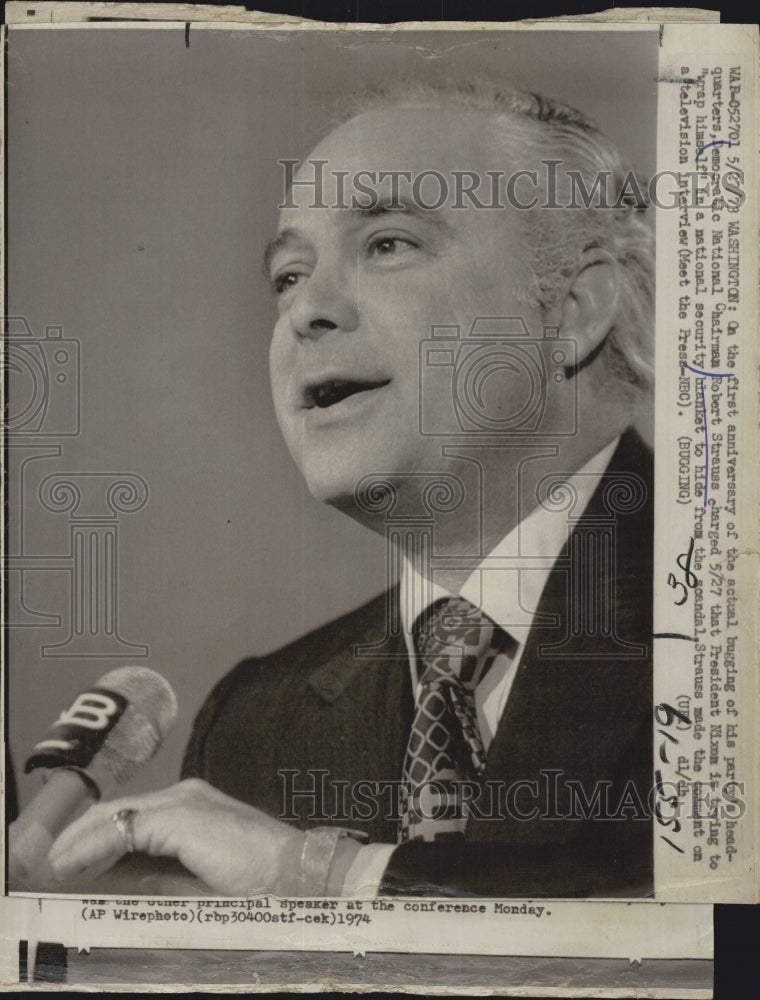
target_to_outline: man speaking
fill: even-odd
[[[488,86],[409,87],[370,98],[301,164],[282,160],[285,180],[279,227],[264,257],[278,309],[269,355],[274,405],[283,436],[313,495],[387,538],[389,589],[376,600],[265,658],[244,661],[219,683],[197,717],[179,785],[94,806],[60,836],[49,857],[62,885],[88,868],[103,869],[129,850],[176,858],[216,894],[355,895],[641,896],[653,892],[650,790],[652,781],[652,461],[639,433],[651,405],[652,241],[640,185],[614,148],[580,113],[552,101]]]

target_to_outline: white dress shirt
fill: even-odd
[[[511,689],[545,584],[569,534],[567,511],[538,506],[498,543],[465,580],[458,594],[479,608],[510,635],[514,642],[507,653],[499,654],[475,692],[475,704],[482,741],[487,752],[494,737]],[[439,598],[456,596],[433,581],[426,580],[410,562],[404,561],[400,584],[400,602],[401,620],[408,652],[415,700],[418,695],[418,679],[412,629],[419,615]],[[395,845],[371,844],[360,849],[345,877],[343,896],[375,896]],[[619,442],[618,436],[567,480],[577,497],[572,516],[578,518],[587,506]]]

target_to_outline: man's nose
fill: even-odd
[[[359,324],[359,312],[355,290],[356,275],[352,283],[349,276],[341,272],[318,265],[304,281],[302,288],[294,298],[290,313],[291,322],[296,333],[303,338],[317,339],[330,330],[354,332]]]

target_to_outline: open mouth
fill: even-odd
[[[308,409],[315,408],[328,408],[335,405],[352,396],[362,393],[366,393],[385,386],[389,383],[390,379],[371,382],[335,379],[304,388],[304,407]]]

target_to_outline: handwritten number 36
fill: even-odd
[[[686,602],[688,595],[688,589],[695,589],[699,582],[697,577],[691,569],[691,562],[694,546],[694,538],[691,537],[688,551],[679,555],[676,560],[679,568],[683,573],[683,580],[678,580],[673,572],[669,573],[667,580],[668,585],[673,589],[679,591],[680,599],[674,601],[676,606],[681,606]]]

